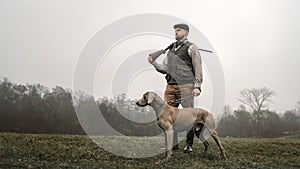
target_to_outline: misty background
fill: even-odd
[[[300,41],[300,23],[299,14],[300,2],[296,0],[285,1],[281,0],[273,1],[269,0],[239,1],[235,0],[225,1],[153,1],[149,2],[133,1],[91,1],[87,2],[79,1],[0,1],[0,18],[1,22],[0,33],[0,75],[18,83],[39,83],[51,87],[58,85],[72,89],[72,78],[76,63],[82,49],[89,38],[103,27],[118,19],[135,14],[144,13],[158,13],[172,15],[182,18],[197,27],[208,39],[217,53],[224,70],[226,85],[226,94],[225,103],[235,108],[239,106],[237,99],[240,89],[266,86],[276,93],[270,108],[277,111],[283,111],[295,106],[296,102],[300,100],[300,80],[298,76],[300,69],[298,65],[300,58],[300,49],[298,45]],[[204,85],[208,81],[204,79]],[[205,87],[202,92],[205,93]]]

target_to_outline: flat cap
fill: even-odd
[[[179,24],[174,25],[174,29],[179,28],[189,31],[189,26],[186,24],[181,23]]]

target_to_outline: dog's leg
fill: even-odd
[[[166,135],[166,148],[167,150],[166,155],[166,159],[168,159],[172,156],[173,152],[172,153],[173,141],[173,136],[174,132],[172,127],[170,125],[169,129],[168,129],[165,131]]]
[[[165,150],[169,150],[167,148],[167,134],[165,130],[164,129],[165,142]]]
[[[203,143],[205,147],[204,154],[204,156],[206,156],[209,145],[208,141],[206,139]]]
[[[173,138],[173,147],[172,145],[173,148],[171,149],[175,150],[178,149],[179,145],[178,144],[178,133],[174,131]]]
[[[220,140],[218,136],[216,131],[215,131],[212,133],[211,134],[213,138],[217,144],[220,150],[222,155],[225,160],[227,159],[224,148],[223,147],[220,142]]]
[[[195,134],[198,138],[203,144],[205,148],[204,152],[204,156],[206,156],[209,145],[208,141],[204,139],[206,138],[203,137],[203,135],[201,135],[201,131],[205,129],[204,125],[202,123],[198,123],[200,124],[197,124],[197,126],[194,131]]]

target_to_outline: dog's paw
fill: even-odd
[[[155,164],[157,165],[162,163],[162,160],[160,159],[156,161]]]
[[[225,154],[221,157],[223,157],[223,160],[228,160],[227,155]]]

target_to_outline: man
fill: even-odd
[[[189,26],[185,24],[174,24],[175,34],[175,39],[177,40],[169,50],[167,56],[164,60],[162,64],[158,63],[149,56],[148,60],[155,68],[159,72],[166,75],[167,84],[164,95],[165,102],[174,107],[178,107],[179,103],[173,101],[183,98],[191,98],[189,99],[181,99],[181,103],[182,107],[186,108],[190,107],[194,107],[194,97],[187,97],[190,95],[199,96],[201,91],[201,85],[203,80],[202,69],[202,63],[200,54],[196,45],[188,41],[187,38],[189,31]],[[186,143],[184,150],[185,153],[189,153],[192,152],[192,148],[194,136],[192,129],[188,131]],[[174,132],[173,145],[173,150],[178,150],[178,134]]]

